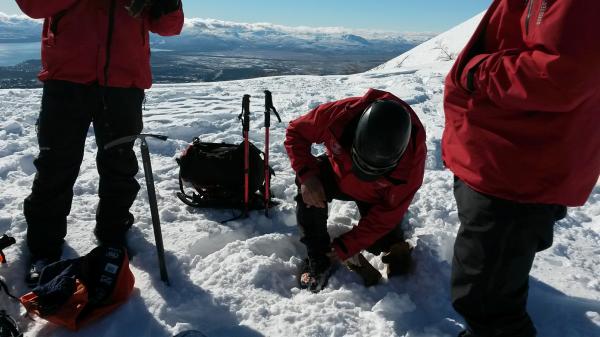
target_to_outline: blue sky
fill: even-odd
[[[186,17],[194,17],[209,18],[240,22],[267,22],[292,26],[341,26],[351,28],[357,28],[399,31],[417,31],[442,32],[462,22],[487,8],[492,0],[304,0],[300,1],[284,0],[222,0],[216,1],[194,0],[183,0]],[[21,13],[13,0],[0,0],[0,11],[9,14]]]

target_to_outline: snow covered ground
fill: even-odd
[[[449,276],[453,241],[459,224],[452,192],[452,176],[443,167],[440,157],[440,140],[444,122],[442,105],[443,81],[452,63],[441,55],[437,42],[433,41],[370,72],[349,76],[293,76],[204,84],[156,86],[149,91],[144,119],[146,131],[170,136],[167,142],[150,142],[168,266],[172,284],[169,288],[160,281],[146,190],[144,185],[132,210],[138,219],[130,235],[131,248],[138,253],[130,264],[136,278],[136,289],[130,300],[113,314],[74,334],[40,320],[18,319],[30,336],[168,336],[187,329],[200,329],[210,337],[296,336],[379,336],[432,337],[455,336],[461,328],[461,320],[449,305]],[[362,94],[371,87],[389,91],[411,104],[427,129],[428,160],[424,184],[411,205],[407,233],[415,249],[416,270],[409,276],[383,281],[380,285],[366,289],[356,275],[342,268],[336,271],[326,289],[317,295],[299,290],[294,277],[305,250],[298,240],[294,211],[295,179],[283,146],[286,123],[324,102]],[[270,89],[285,122],[271,126],[271,160],[277,174],[272,183],[275,195],[281,204],[274,209],[270,219],[255,211],[248,219],[222,224],[218,222],[233,215],[228,211],[190,209],[176,198],[178,169],[175,159],[195,135],[206,141],[241,142],[241,128],[237,119],[243,94],[252,94],[251,139],[259,148],[263,147],[263,89]],[[583,207],[570,209],[568,217],[556,225],[554,246],[537,256],[531,279],[530,310],[542,337],[600,337],[600,183]],[[22,279],[26,257],[23,245],[26,227],[22,211],[22,200],[28,195],[35,171],[32,161],[37,154],[35,127],[41,90],[0,90],[0,232],[15,236],[21,244],[6,250],[10,264],[0,267],[0,273],[15,294],[27,292]],[[75,194],[64,257],[73,257],[87,253],[96,245],[92,232],[98,180],[94,162],[95,144],[90,130],[81,172],[74,190]],[[359,213],[352,202],[335,202],[330,205],[330,231],[335,235],[357,223]],[[457,52],[477,23],[477,17],[464,26],[438,38],[453,52]],[[23,310],[0,295],[0,305],[17,317]],[[374,265],[384,270],[379,258],[367,255]],[[143,186],[143,175],[141,171],[138,178]]]

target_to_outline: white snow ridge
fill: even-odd
[[[29,336],[80,336],[93,337],[122,336],[170,336],[188,329],[202,330],[209,337],[373,336],[452,337],[462,328],[462,321],[449,304],[450,261],[454,239],[459,223],[453,196],[451,172],[443,169],[440,157],[440,142],[444,121],[442,102],[444,79],[453,61],[442,56],[434,39],[374,71],[348,76],[298,76],[263,78],[240,81],[178,85],[158,85],[149,91],[144,119],[145,131],[170,136],[167,142],[150,142],[171,287],[166,286],[160,281],[148,202],[142,172],[138,175],[142,188],[132,209],[137,219],[129,237],[132,248],[137,254],[130,264],[136,279],[136,289],[128,302],[110,315],[78,332],[70,332],[39,319],[33,322],[21,317],[17,320]],[[298,241],[294,210],[294,177],[283,144],[287,123],[321,103],[364,94],[369,87],[389,91],[412,105],[427,129],[428,160],[424,184],[410,207],[407,235],[415,246],[416,269],[411,275],[387,280],[372,288],[364,288],[359,277],[343,268],[336,270],[324,292],[314,294],[297,289],[295,275],[305,249]],[[190,209],[176,198],[178,169],[175,159],[196,135],[207,141],[240,142],[242,129],[237,119],[243,94],[253,94],[250,139],[260,148],[264,148],[263,89],[272,90],[275,104],[285,121],[271,126],[271,161],[276,172],[272,182],[274,194],[280,203],[267,219],[262,213],[253,212],[248,219],[222,224],[218,222],[233,215],[228,211]],[[569,210],[569,216],[556,225],[554,246],[538,256],[532,274],[529,307],[541,337],[600,337],[600,188],[598,184],[584,207]],[[21,243],[5,250],[10,264],[0,266],[0,273],[15,295],[27,292],[23,280],[26,256],[24,248],[26,225],[22,212],[23,200],[29,193],[35,171],[32,162],[38,151],[35,129],[41,91],[9,89],[0,91],[0,232],[14,236]],[[85,157],[76,186],[64,257],[69,258],[85,254],[96,245],[92,232],[98,182],[94,159],[96,149],[91,130],[85,147]],[[358,213],[353,203],[335,202],[330,206],[330,228],[337,233],[357,223]],[[480,17],[437,38],[449,53],[458,53]],[[23,313],[18,305],[0,295],[0,306],[16,317]],[[367,255],[371,262],[383,271],[383,265],[378,257]]]

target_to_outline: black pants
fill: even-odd
[[[451,281],[452,302],[456,311],[464,317],[474,335],[478,337],[532,337],[536,335],[536,331],[526,310],[529,274],[536,253],[550,247],[552,243],[554,223],[566,215],[566,206],[535,204],[523,204],[497,198],[480,193],[472,189],[459,179],[455,178],[454,191],[461,225],[455,242]]]
[[[24,212],[28,226],[27,235],[27,242],[32,255],[43,257],[60,255],[63,240],[66,235],[66,218],[70,212],[73,195],[73,186],[77,178],[84,153],[84,146],[90,123],[93,123],[97,147],[96,164],[99,175],[99,202],[96,214],[96,234],[98,238],[107,240],[120,235],[124,235],[132,221],[132,217],[129,211],[140,187],[135,178],[138,168],[137,159],[133,150],[133,142],[108,150],[103,149],[104,145],[117,138],[141,133],[142,127],[142,106],[144,95],[143,89],[131,88],[104,88],[97,85],[85,85],[61,81],[49,81],[44,84],[41,108],[37,126],[40,153],[34,162],[37,171],[31,193],[24,202]]]
[[[298,187],[298,194],[295,199],[297,203],[296,210],[297,222],[300,228],[301,234],[301,242],[305,244],[309,257],[318,256],[328,253],[331,239],[327,231],[328,208],[307,207],[303,200],[300,190],[300,184],[298,179],[295,180]],[[354,199],[340,191],[334,176],[334,173],[329,161],[326,156],[318,156],[319,168],[319,177],[324,188],[328,203],[334,199],[348,201],[355,201],[362,217],[367,215],[372,205],[365,202]],[[388,252],[391,246],[396,243],[404,240],[404,235],[400,222],[394,229],[374,243],[374,244],[366,250],[375,255],[378,255],[383,252]]]

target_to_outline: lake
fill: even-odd
[[[32,59],[40,59],[40,42],[32,42],[28,43],[0,43],[0,66],[13,66],[24,61]]]

